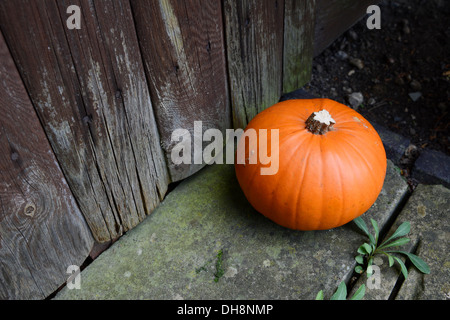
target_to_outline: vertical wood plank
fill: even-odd
[[[379,3],[381,0],[331,0],[316,0],[316,20],[314,42],[314,57],[319,54],[344,32],[348,29],[362,17],[366,14],[367,7],[370,5]]]
[[[139,223],[159,202],[166,192],[169,179],[163,153],[159,144],[159,138],[142,63],[129,1],[98,0],[22,1],[4,1],[0,3],[0,25],[54,150],[69,184],[97,241],[104,242],[116,238]],[[81,9],[81,29],[70,30],[66,27],[67,9],[71,5],[78,5]]]
[[[224,7],[227,52],[233,124],[235,128],[244,128],[255,115],[278,101],[281,95],[282,84],[283,52],[283,33],[284,1],[272,0],[246,0],[240,1],[224,0]]]
[[[202,121],[202,133],[211,128],[220,129],[223,133],[231,124],[227,91],[226,62],[224,46],[221,4],[220,0],[207,1],[195,0],[181,1],[177,0],[146,1],[131,0],[138,35],[150,88],[162,144],[168,163],[171,179],[177,181],[187,177],[203,167],[204,163],[194,163],[194,147],[203,148],[203,144],[194,146],[194,121]],[[174,164],[171,160],[172,149],[179,142],[171,140],[172,132],[179,128],[188,130],[191,137],[191,164]]]
[[[25,89],[1,33],[0,34],[0,101],[0,274],[0,299],[43,299],[57,289],[69,276],[66,272],[70,265],[80,266],[88,256],[93,244],[91,232],[78,208],[61,171]]]
[[[283,92],[285,93],[293,91],[300,88],[310,80],[311,76],[314,44],[315,8],[315,0],[285,0],[284,35],[283,68]]]

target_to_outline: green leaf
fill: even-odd
[[[376,247],[376,241],[374,237],[372,237],[374,236],[370,234],[368,235],[371,245],[374,247]]]
[[[338,288],[335,293],[331,296],[330,300],[346,300],[347,292],[346,284],[343,280],[339,285]]]
[[[372,251],[372,246],[368,245],[370,244],[364,243],[362,246],[363,246],[365,250],[369,255]]]
[[[404,236],[410,232],[410,223],[408,222],[403,222],[397,229],[387,240],[382,243],[380,247],[387,243],[392,239]]]
[[[320,290],[316,296],[315,300],[324,300],[323,290]]]
[[[373,236],[374,235],[371,235],[365,222],[361,217],[358,217],[353,220],[358,227],[368,236],[371,243],[375,244],[375,240]]]
[[[360,300],[364,297],[365,293],[365,286],[366,285],[362,284],[352,297],[351,296],[350,300]]]
[[[430,273],[430,269],[426,262],[424,261],[416,255],[408,252],[400,251],[396,251],[399,253],[406,255],[417,269],[421,272],[425,274],[429,274]]]
[[[368,254],[368,252],[366,250],[364,245],[361,245],[357,250],[357,252],[363,255]]]
[[[358,217],[353,220],[358,227],[367,235],[369,235],[370,234],[368,230],[367,226],[363,219],[360,217]]]
[[[363,266],[357,265],[354,270],[356,270],[354,271],[360,274],[364,271],[362,267]]]
[[[376,246],[379,236],[379,229],[378,224],[375,220],[371,218],[371,222],[373,227],[375,231],[375,244]]]
[[[388,254],[387,254],[389,262],[389,267],[392,267],[394,264],[394,260],[392,256]]]
[[[368,254],[369,255],[373,252],[374,246],[367,243],[363,243],[356,251],[362,255]]]
[[[359,255],[355,257],[355,259],[359,264],[363,264],[364,263],[364,259],[363,255]]]
[[[409,242],[410,240],[410,239],[405,237],[403,238],[399,238],[389,243],[383,245],[378,248],[378,249],[382,249],[395,246],[400,246],[405,244]]]
[[[408,274],[407,269],[405,265],[402,260],[395,256],[393,258],[397,261],[401,268],[401,271],[405,279],[407,279]]]
[[[394,263],[393,257],[391,255],[384,251],[378,250],[377,249],[377,253],[383,254],[387,256],[389,261],[389,267],[392,267]],[[392,251],[387,251],[390,252]]]

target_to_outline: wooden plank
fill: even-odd
[[[231,123],[227,91],[226,62],[224,46],[221,4],[220,0],[206,1],[197,0],[181,1],[170,0],[150,1],[131,0],[146,73],[148,78],[163,148],[165,152],[172,181],[178,181],[194,173],[204,166],[204,163],[194,163],[194,121],[202,121],[202,133],[211,128],[219,129],[224,133]],[[172,149],[178,142],[171,139],[174,129],[188,129],[191,136],[191,164],[174,164],[171,160]]]
[[[151,102],[133,22],[130,4],[126,1],[102,0],[104,1],[66,1],[58,2],[61,16],[65,16],[65,9],[72,4],[77,4],[81,7],[86,27],[77,32],[67,32],[66,36],[70,47],[72,58],[76,67],[84,103],[95,108],[91,112],[92,120],[90,127],[98,121],[99,130],[97,139],[104,137],[104,145],[95,147],[95,156],[98,162],[105,165],[105,171],[100,166],[101,180],[109,184],[108,197],[113,199],[111,206],[115,208],[124,231],[130,230],[141,221],[154,209],[165,194],[169,181],[164,158],[159,142],[159,137],[152,109]]]
[[[293,91],[300,88],[311,79],[314,38],[315,14],[315,0],[285,0],[284,35],[283,66],[283,92],[285,93]]]
[[[244,128],[255,115],[266,108],[277,102],[281,95],[282,83],[284,1],[270,0],[250,0],[240,1],[224,0],[224,9],[227,52],[233,124],[235,128]]]
[[[314,57],[319,54],[344,32],[366,14],[367,7],[370,5],[379,3],[381,1],[365,0],[316,0],[316,20],[314,42]]]
[[[166,192],[169,179],[154,117],[130,6],[127,0],[114,1],[110,0],[43,1],[37,2],[21,1],[4,1],[0,3],[0,24],[23,79],[64,173],[96,240],[102,242],[114,239],[140,222],[159,202]],[[71,4],[81,7],[81,28],[69,30],[65,25],[69,15],[65,12]]]
[[[89,254],[93,244],[93,239],[90,231],[65,180],[25,89],[1,33],[0,34],[0,94],[0,259],[0,299],[43,299],[56,290],[70,275],[65,273],[70,265],[80,266]]]

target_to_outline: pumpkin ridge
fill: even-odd
[[[344,216],[343,208],[345,208],[346,201],[345,200],[345,190],[343,182],[343,177],[342,172],[341,163],[339,160],[339,167],[338,171],[339,177],[339,182],[341,198],[341,206],[339,214],[339,217],[337,225],[342,225],[342,221]],[[333,157],[335,157],[338,155],[334,154],[333,153]]]
[[[321,195],[321,199],[317,199],[317,202],[320,203],[320,210],[317,210],[320,212],[320,216],[318,220],[318,224],[313,228],[320,228],[320,224],[321,225],[323,220],[322,219],[324,215],[323,204],[324,199],[323,195],[325,190],[324,191],[325,186],[322,189]],[[322,159],[324,154],[323,150],[323,146],[324,138],[326,137],[320,136],[319,145],[319,153]],[[319,185],[320,185],[324,186],[324,174],[323,165],[322,165],[320,170],[318,170],[320,173],[320,178]]]
[[[364,144],[364,139],[367,137],[362,137],[362,135],[351,135],[352,139],[346,139],[347,142],[351,144],[353,149],[356,150],[357,150],[358,154],[360,149],[353,144],[355,143],[350,141],[354,140],[352,141],[358,141],[358,143]],[[379,148],[381,152],[381,148],[385,153],[384,147],[381,140],[379,141],[373,141],[378,143],[379,144],[375,147],[368,147],[368,149]],[[369,135],[369,137],[367,138],[373,139],[373,135]],[[379,159],[379,157],[375,156],[375,159]],[[372,155],[376,155],[373,153],[372,151]],[[364,160],[367,162],[367,159]]]
[[[343,148],[342,152],[338,154],[332,154],[338,157],[339,161],[336,162],[340,164],[337,170],[339,172],[341,199],[342,202],[341,205],[343,209],[340,210],[340,214],[335,225],[339,226],[343,225],[348,218],[349,214],[354,214],[353,212],[349,213],[349,209],[345,210],[345,207],[355,203],[352,199],[348,205],[346,200],[345,202],[348,193],[348,187],[345,189],[344,182],[348,183],[349,177],[347,172],[349,167],[354,167],[358,161],[354,161],[354,156]],[[352,174],[351,185],[352,192],[357,192],[361,197],[363,188],[361,186],[360,182],[357,177],[353,170],[350,170]],[[344,202],[346,206],[343,206]]]
[[[297,179],[297,180],[299,184],[298,191],[296,194],[295,205],[295,209],[293,213],[294,226],[297,226],[298,220],[302,220],[305,213],[301,215],[298,214],[299,210],[300,201],[298,200],[302,198],[300,195],[304,192],[304,181],[305,177],[308,167],[311,150],[311,143],[308,143],[307,153],[305,150],[304,160],[301,173],[301,178]],[[296,150],[296,152],[301,145],[303,144],[299,144]]]
[[[343,168],[341,167],[342,161],[340,156],[334,152],[324,152],[323,157],[324,161],[322,166],[322,170],[325,174],[322,175],[322,183],[328,182],[325,179],[326,174],[330,169],[330,162],[338,167],[333,171],[337,172],[338,178],[334,174],[335,179],[332,187],[333,190],[340,189],[340,208],[332,209],[334,219],[340,223],[342,219],[345,197],[344,198],[345,193],[344,192],[345,188],[343,186],[342,172]],[[322,219],[323,217],[326,218],[325,213],[329,216],[329,210],[326,205],[325,210],[322,205],[320,224],[315,228],[318,230],[322,230],[328,228],[330,224],[329,222],[329,218],[324,221]],[[321,198],[323,204],[326,201],[331,201],[326,197]],[[324,188],[321,195],[327,194],[329,191]],[[332,221],[331,225],[338,225],[336,221]],[[329,154],[325,157],[324,156],[325,154]],[[335,217],[338,215],[337,220]]]
[[[377,169],[370,165],[368,162],[367,158],[360,153],[359,149],[354,146],[354,144],[346,140],[347,145],[349,145],[352,150],[357,153],[359,157],[359,161],[358,162],[362,161],[368,172],[368,176],[369,176],[371,181],[370,185],[377,185],[378,179],[373,175],[377,176],[377,172],[373,172]],[[367,199],[366,194],[365,194],[361,192],[362,199]],[[366,206],[368,202],[367,200],[363,200],[362,206]],[[360,214],[364,214],[370,208],[373,203],[368,207],[365,210]],[[363,185],[365,184],[360,181],[362,180],[357,180],[359,186]],[[374,200],[375,201],[378,196],[378,194],[381,190],[382,189],[378,190],[376,196]],[[376,194],[371,192],[370,195],[371,197]],[[354,157],[355,156],[348,155],[350,159]],[[356,190],[361,191],[361,187],[360,187]],[[382,187],[383,186],[383,182],[382,181],[381,186]]]
[[[304,142],[307,137],[308,136],[302,133],[304,132],[290,132],[289,134],[285,135],[283,141],[283,142],[287,142],[284,139],[288,140],[292,138],[300,139],[299,138],[299,133],[303,139],[302,140],[297,142],[295,150],[292,152],[291,157],[288,161],[287,166],[290,167],[292,166],[292,162],[298,158],[295,156],[300,148],[303,146]],[[273,189],[274,190],[280,190],[279,186],[281,182],[285,182],[281,180],[283,179],[276,179],[276,183]],[[276,205],[276,201],[272,201],[272,205],[269,210],[273,211],[274,209],[274,205]],[[276,191],[275,193],[272,193],[272,199],[277,197]],[[280,146],[282,145],[282,141],[280,138]],[[282,154],[281,150],[279,150],[280,155]],[[294,217],[296,216],[294,213]],[[303,172],[305,171],[304,169]],[[303,180],[298,180],[301,181]]]
[[[376,170],[368,161],[364,155],[360,152],[359,148],[356,147],[351,141],[347,140],[344,141],[357,153],[361,160],[363,160],[364,163],[369,172],[373,182],[378,180],[374,177],[374,172],[372,171]],[[377,157],[374,158],[377,159]]]

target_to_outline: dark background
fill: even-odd
[[[450,1],[440,0],[399,0],[397,1],[383,1],[379,4],[381,11],[381,29],[369,30],[366,25],[368,15],[363,18],[318,56],[314,58],[312,79],[305,89],[318,96],[327,97],[348,105],[350,93],[360,92],[365,100],[355,108],[367,119],[407,138],[416,146],[419,153],[422,148],[434,149],[450,155],[450,118],[449,114],[450,82]]]

